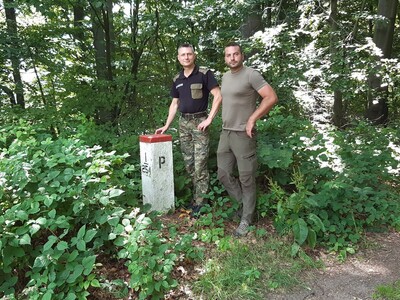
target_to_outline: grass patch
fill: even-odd
[[[315,261],[301,251],[298,258],[291,257],[291,252],[290,245],[271,237],[267,239],[260,239],[251,241],[247,240],[228,239],[220,243],[219,247],[212,254],[208,260],[203,263],[203,274],[193,286],[193,290],[197,295],[201,295],[205,299],[233,299],[237,300],[244,299],[248,300],[255,299],[264,299],[269,292],[281,289],[285,290],[301,284],[300,275],[303,270],[322,266],[320,262]]]
[[[376,292],[373,295],[373,299],[382,300],[400,300],[400,279],[392,284],[388,285],[381,285],[376,288]]]

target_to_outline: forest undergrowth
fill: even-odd
[[[68,122],[69,126],[53,126],[58,130],[48,130],[47,124],[26,116],[8,114],[1,126],[0,193],[1,205],[0,226],[0,289],[2,299],[89,299],[95,295],[108,295],[117,299],[134,295],[139,299],[161,299],[168,294],[178,293],[181,281],[189,282],[192,293],[202,294],[210,288],[222,298],[229,299],[225,286],[229,280],[242,283],[234,293],[245,299],[256,298],[260,289],[273,290],[296,284],[296,272],[320,264],[312,259],[313,249],[322,248],[336,253],[339,259],[345,260],[348,255],[356,252],[366,231],[385,231],[391,228],[399,228],[398,149],[392,146],[398,143],[398,130],[390,127],[374,127],[362,122],[345,131],[329,132],[329,141],[307,121],[284,115],[278,106],[266,122],[261,122],[259,128],[259,190],[257,208],[258,220],[246,241],[234,240],[230,234],[236,223],[233,217],[238,204],[231,201],[215,177],[215,157],[211,154],[210,161],[212,190],[206,196],[211,204],[203,209],[202,216],[194,221],[183,208],[190,201],[191,189],[180,157],[178,145],[174,144],[174,172],[177,210],[171,215],[159,216],[141,205],[141,179],[137,136],[109,139],[107,143],[95,144],[97,136],[113,137],[84,119],[77,118]],[[235,280],[229,269],[238,270],[239,261],[244,257],[246,266]],[[218,284],[210,280],[215,272],[223,273]],[[203,270],[197,273],[188,271],[201,265]],[[335,144],[336,148],[326,148],[327,142]],[[266,253],[264,261],[260,261],[259,253]],[[339,158],[340,165],[333,165]]]

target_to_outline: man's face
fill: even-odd
[[[178,49],[178,60],[183,67],[191,67],[193,64],[194,66],[196,56],[194,53],[192,48],[190,47],[183,47]]]
[[[242,66],[244,57],[240,50],[241,49],[237,46],[230,46],[225,48],[225,61],[228,67],[232,70],[240,69]]]

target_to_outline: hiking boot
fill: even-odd
[[[248,233],[249,229],[249,223],[247,221],[243,220],[242,220],[239,225],[234,232],[233,235],[237,237],[245,236]]]
[[[242,209],[239,209],[237,210],[233,213],[232,218],[233,220],[237,221],[241,220],[242,216]]]
[[[190,216],[193,218],[198,218],[200,216],[202,207],[205,205],[201,204],[193,204],[191,207],[191,211]]]

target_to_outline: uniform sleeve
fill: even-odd
[[[206,74],[207,88],[210,91],[214,88],[218,86],[220,86],[219,85],[212,71],[208,70]]]
[[[170,92],[170,96],[173,98],[179,98],[179,93],[177,89],[176,90],[176,85],[177,84],[173,83],[172,84]]]
[[[253,88],[257,91],[261,89],[263,86],[268,85],[268,84],[263,77],[259,71],[255,70],[253,70],[250,75],[250,83]]]

